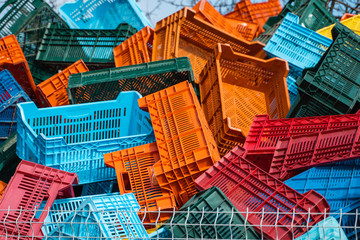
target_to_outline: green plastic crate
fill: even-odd
[[[30,70],[35,83],[37,85],[44,81],[48,79],[57,73],[57,71],[53,69],[47,68],[40,63],[36,63],[34,57],[27,58],[27,59]]]
[[[81,59],[88,65],[103,65],[109,67],[114,66],[114,62],[113,49],[125,40],[137,32],[137,30],[128,24],[120,24],[118,28],[114,30],[94,30],[72,29],[63,28],[56,24],[49,24],[45,31],[36,59],[38,61],[40,61],[47,65],[63,65],[63,67],[67,66],[80,59]]]
[[[0,14],[4,16],[0,20],[0,37],[3,37],[12,34],[16,35],[20,45],[24,53],[25,57],[35,56],[39,47],[43,35],[45,30],[45,26],[49,23],[59,23],[63,28],[68,28],[67,24],[47,3],[42,0],[12,0],[6,2],[0,9]]]
[[[16,149],[17,135],[18,134],[14,133],[4,142],[0,145],[0,180],[6,183],[8,183],[15,172],[16,169],[21,160],[16,154]]]
[[[303,77],[297,80],[298,90],[325,104],[341,114],[356,112],[360,105],[360,36],[338,22],[332,30],[333,42],[315,67],[311,69],[306,69],[303,73]]]
[[[163,225],[171,233],[174,238],[205,239],[260,239],[260,237],[255,231],[250,224],[245,221],[245,219],[220,189],[216,187],[211,188],[198,193],[194,196],[184,205],[179,210],[176,214]]]
[[[190,61],[187,57],[183,57],[160,61],[152,62],[141,64],[121,67],[94,71],[70,75],[67,89],[70,103],[74,104],[110,100],[116,99],[120,92],[133,90],[138,91],[143,97],[168,87],[187,80],[195,86],[193,72],[191,66]]]

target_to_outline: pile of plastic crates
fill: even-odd
[[[254,3],[248,0],[242,0],[235,4],[233,11],[223,15],[206,0],[199,0],[192,8],[185,7],[152,25],[134,0],[80,0],[62,5],[59,15],[43,0],[8,0],[0,10],[0,239],[48,240],[65,239],[268,239],[279,240],[360,239],[360,77],[360,15],[344,14],[339,23],[321,0],[291,0],[282,8],[278,0]]]

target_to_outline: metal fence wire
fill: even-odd
[[[303,213],[297,213],[295,209],[291,212],[284,213],[279,209],[275,212],[267,212],[265,208],[260,212],[240,212],[245,220],[243,224],[234,223],[234,219],[239,212],[235,209],[231,211],[223,211],[218,209],[214,211],[190,211],[190,208],[183,211],[150,211],[122,210],[116,209],[96,211],[89,207],[88,209],[70,211],[62,209],[56,210],[21,210],[4,209],[0,210],[2,217],[0,223],[0,239],[52,239],[152,239],[248,239],[266,239],[262,230],[270,227],[278,233],[287,229],[292,232],[292,238],[285,238],[294,240],[333,239],[358,239],[358,232],[360,228],[358,224],[359,214],[357,209],[350,213],[344,213],[340,210],[335,213],[322,213],[324,220],[313,226],[308,220],[313,216],[320,214],[311,212]],[[172,217],[165,222],[145,223],[144,221],[148,214],[155,215],[160,219],[162,215],[171,213]],[[247,223],[247,217],[252,214],[261,215],[261,222],[258,226],[261,231],[254,232],[252,227],[257,227]],[[42,224],[42,234],[36,235],[32,230],[34,226]],[[293,220],[284,225],[277,224],[281,218],[289,217]],[[39,222],[36,218],[45,212],[47,216],[45,222]],[[274,225],[261,224],[267,218],[274,218]],[[301,224],[296,224],[294,219],[299,216],[306,220]],[[33,216],[27,221],[17,221],[21,216]],[[306,232],[300,235],[296,234],[299,228],[305,228]],[[286,239],[277,237],[276,239]],[[18,219],[13,217],[17,215]],[[29,229],[28,233],[24,234]]]

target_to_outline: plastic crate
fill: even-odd
[[[12,105],[13,105],[20,101],[30,101],[30,99],[8,70],[4,70],[0,72],[0,113],[5,110]]]
[[[273,159],[271,163],[269,174],[279,179],[284,180],[288,179],[306,170],[311,167],[332,163],[339,161],[344,161],[359,158],[360,154],[358,153],[359,135],[359,126],[355,126],[351,127],[326,131],[280,139],[277,144]]]
[[[18,110],[17,114],[18,122],[18,132],[17,153],[20,158],[56,168],[66,171],[77,172],[81,184],[116,179],[115,171],[105,166],[103,159],[103,154],[135,146],[149,143],[154,141],[154,139],[148,113],[142,111],[137,107],[136,101],[142,96],[136,92],[122,92],[116,100],[77,105],[38,109],[34,103],[23,103],[18,105]]]
[[[212,187],[212,188],[198,193],[185,204],[168,222],[171,222],[172,226],[164,225],[164,228],[171,232],[172,237],[176,239],[182,239],[186,238],[195,239],[246,239],[259,239],[260,237],[253,228],[233,205],[220,189],[216,187]],[[226,212],[219,217],[216,212]],[[222,227],[220,223],[224,224]]]
[[[215,50],[215,54],[208,62],[200,76],[200,94],[202,107],[211,130],[217,143],[219,151],[222,156],[239,144],[243,144],[250,128],[252,122],[255,115],[265,113],[269,113],[272,118],[284,118],[290,109],[290,102],[286,82],[286,78],[288,71],[288,66],[285,60],[277,59],[264,60],[241,54],[235,53],[229,45],[219,44]]]
[[[336,219],[333,217],[328,217],[315,225],[308,231],[301,236],[295,239],[296,240],[320,240],[325,239],[332,240],[339,239],[344,240],[348,240],[343,230]]]
[[[238,146],[227,154],[218,162],[197,179],[195,181],[197,187],[201,190],[207,189],[214,186],[219,187],[237,209],[239,211],[246,214],[246,219],[258,232],[262,232],[262,236],[267,239],[293,239],[303,234],[307,230],[306,226],[313,226],[325,217],[324,211],[329,212],[330,208],[324,197],[314,191],[310,191],[304,194],[301,194],[257,167],[244,158],[246,150]],[[308,212],[317,213],[323,214],[309,216]],[[296,215],[285,214],[296,211]],[[279,211],[278,215],[273,213]],[[279,225],[282,227],[273,227]]]
[[[172,239],[171,232],[163,227],[162,227],[151,233],[149,233],[149,238],[152,239],[163,240],[168,239]]]
[[[8,183],[15,172],[17,167],[21,160],[16,154],[16,147],[17,135],[18,134],[14,133],[4,142],[0,145],[0,180],[4,182]]]
[[[35,58],[33,57],[32,56],[28,62],[29,67],[35,83],[35,85],[37,85],[41,83],[50,78],[57,73],[57,71],[52,69],[50,69],[42,65],[41,63],[37,62],[35,64]]]
[[[350,160],[346,165],[339,165],[344,163],[315,167],[308,170],[285,181],[285,184],[301,193],[304,193],[310,190],[314,190],[324,196],[330,205],[332,212],[336,212],[345,207],[358,201],[360,197],[359,191],[360,187],[360,164],[359,160]]]
[[[60,14],[72,28],[77,29],[115,29],[119,24],[124,23],[130,24],[137,29],[141,29],[147,26],[151,26],[151,24],[140,9],[135,0],[92,0],[88,1],[78,0],[74,3],[65,3],[59,10]]]
[[[200,106],[199,102],[191,85],[186,81],[160,91],[142,98],[138,100],[139,107],[145,111],[149,111],[159,153],[160,160],[153,165],[153,171],[157,182],[160,187],[170,191],[174,194],[178,207],[180,207],[184,204],[197,192],[194,184],[194,180],[221,158],[218,153],[216,144]]]
[[[64,105],[68,105],[69,103],[67,92],[68,81],[70,74],[80,73],[89,71],[87,67],[83,61],[79,60],[67,68],[60,72],[43,82],[37,85],[37,93],[42,102],[42,105],[48,107],[60,106]]]
[[[300,25],[298,16],[291,13],[288,13],[270,39],[264,49],[269,56],[274,57],[278,57],[287,60],[291,69],[295,76],[295,79],[301,75],[303,69],[315,66],[325,52],[331,44],[331,40],[319,34]]]
[[[164,221],[171,217],[173,209],[176,209],[176,205],[174,195],[170,191],[161,189],[160,187],[152,184],[153,176],[151,175],[151,169],[154,164],[160,160],[158,149],[156,143],[152,143],[148,144],[111,153],[105,154],[104,159],[106,166],[115,168],[118,181],[119,189],[121,194],[128,193],[133,193],[138,201],[143,212],[140,216],[144,223],[155,223]],[[160,214],[156,213],[158,210],[167,211],[169,212],[165,213]],[[145,211],[151,211],[145,215],[144,216]],[[154,211],[155,214],[150,213]]]
[[[340,213],[334,216],[334,217],[340,224],[346,235],[349,240],[356,240],[359,238],[360,234],[360,216],[359,218],[360,201],[358,201],[354,203],[342,208]]]
[[[340,21],[344,25],[353,31],[357,34],[360,35],[360,15],[355,15],[351,17]],[[321,29],[317,30],[317,34],[318,33],[328,38],[332,39],[331,29],[336,25],[334,24],[331,25]]]
[[[92,195],[105,194],[112,193],[114,188],[115,183],[116,185],[116,180],[110,180],[108,181],[98,182],[82,185],[82,189],[81,196],[88,196]]]
[[[334,38],[333,42],[316,66],[303,72],[303,77],[297,80],[298,90],[308,95],[313,99],[334,110],[344,114],[356,111],[360,108],[360,98],[359,100],[360,85],[358,78],[360,66],[359,55],[360,57],[360,36],[355,33],[343,25],[337,23],[332,30],[332,34]]]
[[[23,160],[19,165],[14,175],[10,181],[3,195],[0,200],[0,209],[10,209],[7,211],[0,211],[0,221],[5,222],[6,218],[7,220],[6,224],[0,226],[0,233],[3,237],[5,235],[9,238],[13,237],[16,238],[21,235],[22,237],[29,236],[42,236],[41,228],[47,214],[44,212],[35,218],[36,210],[46,198],[47,202],[44,208],[50,208],[54,201],[58,197],[71,197],[74,195],[72,185],[78,183],[78,179],[76,174],[62,171]]]
[[[82,239],[90,237],[97,237],[103,239],[147,239],[148,235],[142,223],[137,214],[139,206],[133,194],[127,194],[123,195],[95,196],[89,198],[80,205],[77,210],[71,213],[64,221],[65,223],[54,229],[48,234],[55,237],[63,236],[63,238],[69,237],[75,239]]]
[[[115,30],[102,30],[68,29],[59,27],[57,24],[49,24],[46,29],[38,52],[36,58],[36,60],[48,65],[56,65],[61,64],[66,66],[81,59],[88,65],[99,65],[107,67],[114,66],[114,62],[113,49],[128,38],[136,33],[136,29],[127,24],[122,24]]]
[[[282,9],[280,13],[276,16],[269,17],[265,24],[263,26],[264,31],[265,29],[265,33],[266,33],[276,25],[280,25],[278,24],[282,22],[280,21],[288,14],[286,13],[292,12],[295,8],[296,3],[300,2],[298,1],[288,1]]]
[[[217,27],[235,36],[240,37],[242,38],[242,34],[232,25],[230,23],[224,16],[220,13],[206,0],[200,0],[192,9],[197,12],[196,13],[195,17],[199,18],[204,21],[208,22]]]
[[[113,50],[115,65],[117,67],[146,63],[150,62],[152,57],[153,44],[154,34],[154,29],[148,26],[147,26],[136,33],[127,39]]]
[[[28,95],[32,100],[36,100],[36,96],[35,93],[36,87],[34,82],[27,62],[18,42],[15,35],[10,35],[0,39],[0,47],[1,45],[0,54],[1,58],[0,63],[0,70],[7,69],[16,80],[22,88]]]
[[[234,19],[228,18],[226,18],[226,21],[236,29],[240,34],[242,38],[246,40],[251,41],[260,34],[262,30],[258,24],[246,22]]]
[[[249,42],[241,39],[196,17],[196,12],[186,6],[185,8],[177,12],[158,22],[155,29],[152,60],[154,61],[170,59],[185,56],[189,57],[195,76],[195,82],[198,83],[200,74],[209,59],[213,54],[213,48],[219,43],[229,43],[235,51],[246,54],[264,58],[266,53],[261,49],[265,46],[258,42]]]
[[[0,181],[0,199],[2,197],[3,193],[4,193],[7,186],[8,185],[4,182]]]
[[[341,17],[340,21],[342,21],[352,17],[357,16],[354,14],[346,13]]]
[[[225,17],[238,19],[244,21],[258,24],[262,28],[268,19],[270,17],[278,15],[282,11],[282,7],[279,0],[269,0],[265,2],[251,3],[251,0],[242,0],[236,4],[234,11],[231,12],[225,15]]]
[[[176,84],[187,80],[194,85],[194,77],[189,59],[184,57],[155,62],[109,69],[93,71],[86,73],[70,75],[67,91],[68,90],[69,101],[73,104],[100,101],[115,99],[121,91],[126,91],[133,90],[137,91],[144,96],[151,94]]]
[[[267,115],[259,115],[255,116],[243,147],[247,150],[247,158],[267,172],[268,171],[278,142],[280,139],[284,138],[313,133],[329,130],[349,127],[352,126],[358,126],[360,122],[360,112],[356,114],[339,115],[312,117],[281,119],[272,119]]]

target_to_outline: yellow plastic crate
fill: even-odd
[[[354,16],[341,21],[341,23],[353,31],[357,34],[360,35],[360,14],[355,16]],[[332,39],[331,31],[335,24],[333,24],[331,25],[318,30],[317,33],[329,38]]]

